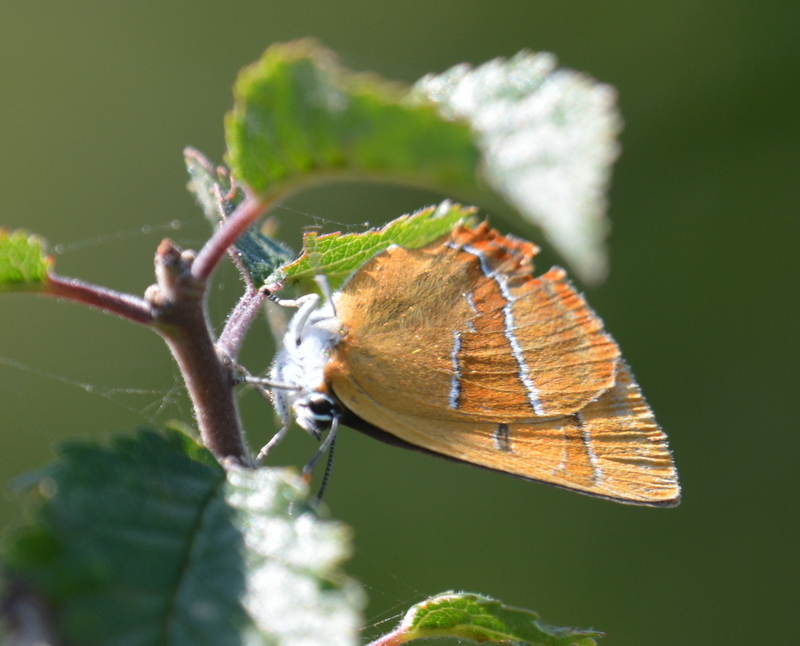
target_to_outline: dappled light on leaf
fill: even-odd
[[[237,521],[245,541],[244,563],[247,573],[247,591],[243,603],[259,629],[266,634],[274,634],[279,644],[328,644],[345,646],[356,643],[361,619],[360,610],[365,601],[360,585],[344,576],[339,567],[342,561],[350,556],[350,529],[339,522],[321,520],[306,504],[307,489],[297,477],[277,469],[234,469],[229,474],[228,501],[237,512]]]
[[[483,167],[490,184],[522,214],[540,226],[552,243],[575,267],[583,279],[601,281],[606,272],[606,260],[603,242],[609,226],[605,216],[606,207],[605,194],[612,164],[618,155],[617,137],[621,128],[621,120],[616,107],[616,92],[611,86],[598,83],[588,76],[568,69],[557,69],[556,57],[545,53],[522,52],[509,60],[497,59],[473,69],[467,64],[459,65],[440,75],[423,77],[416,85],[417,95],[440,104],[442,113],[452,118],[467,119],[478,134],[478,142],[484,157]]]

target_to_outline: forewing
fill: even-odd
[[[515,418],[531,418],[531,411],[537,416],[563,415],[577,412],[613,385],[619,350],[617,345],[603,329],[602,322],[571,285],[562,269],[556,267],[540,277],[499,275],[480,284],[473,298],[476,314],[462,334],[457,363],[460,371],[460,410],[480,415],[496,397],[495,393],[517,393],[516,400],[507,402],[502,408],[513,413]],[[511,298],[501,300],[502,292],[507,293]]]
[[[535,248],[533,244],[498,234],[485,224],[475,229],[462,228],[436,243],[420,250],[390,249],[376,256],[358,271],[337,297],[337,311],[345,334],[334,358],[346,367],[366,393],[379,404],[396,411],[416,410],[418,414],[440,420],[523,421],[577,412],[613,385],[619,351],[617,345],[603,330],[602,323],[570,285],[562,269],[553,269],[537,279],[530,274]]]

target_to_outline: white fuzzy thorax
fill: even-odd
[[[332,349],[338,342],[341,336],[341,326],[335,315],[332,304],[328,302],[317,308],[319,297],[314,296],[302,304],[291,320],[283,339],[283,345],[277,354],[271,369],[270,380],[293,388],[273,388],[273,402],[284,426],[289,425],[292,414],[301,427],[317,437],[321,429],[329,425],[330,419],[315,414],[310,407],[313,403],[330,398],[324,393],[324,370],[330,359]]]

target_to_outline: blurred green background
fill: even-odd
[[[140,294],[152,280],[152,257],[159,238],[169,235],[186,247],[200,247],[208,229],[187,191],[181,150],[191,144],[218,161],[224,151],[222,124],[237,71],[273,42],[313,35],[340,53],[345,65],[409,82],[462,61],[477,63],[526,48],[556,52],[562,64],[617,86],[626,124],[610,197],[611,273],[607,283],[586,293],[623,349],[670,440],[682,478],[685,502],[672,511],[626,507],[391,448],[354,432],[342,433],[326,502],[355,532],[356,551],[348,568],[369,590],[368,634],[374,636],[392,626],[398,613],[428,594],[454,588],[482,592],[540,612],[546,621],[604,629],[608,646],[798,642],[796,622],[800,582],[798,503],[800,436],[795,410],[798,385],[798,264],[800,180],[800,2],[593,2],[440,0],[390,3],[306,0],[262,2],[28,2],[0,1],[0,224],[34,230],[62,248],[58,272]],[[190,414],[171,360],[160,338],[143,328],[75,306],[21,295],[3,295],[0,306],[0,477],[3,482],[52,459],[52,444],[64,438],[97,436]],[[294,198],[280,212],[283,236],[297,246],[301,227],[382,222],[442,197],[394,188],[347,185],[314,190]],[[254,445],[268,437],[274,414],[258,397],[245,393],[241,403]],[[243,362],[256,372],[270,362],[272,346],[263,322],[249,338]],[[236,273],[225,267],[211,296],[217,325],[238,294]],[[297,430],[271,461],[301,465],[313,449],[314,440]],[[2,526],[19,520],[19,510],[7,488],[0,504]],[[537,232],[495,219],[495,223],[542,242]],[[562,260],[547,250],[539,269]]]

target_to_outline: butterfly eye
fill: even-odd
[[[336,415],[336,408],[334,403],[329,397],[319,394],[308,401],[308,407],[315,419],[320,420],[331,421]]]

